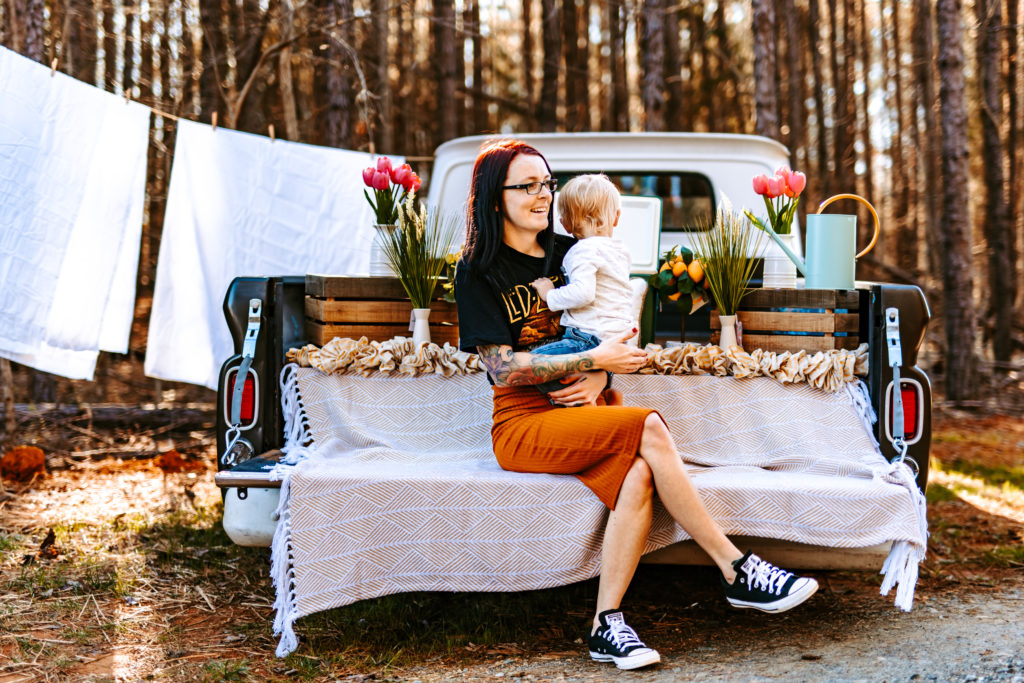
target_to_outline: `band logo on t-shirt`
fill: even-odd
[[[547,342],[560,336],[561,330],[559,323],[560,313],[552,311],[531,286],[519,284],[502,292],[501,297],[506,309],[506,316],[513,330],[521,323],[517,348],[527,349],[537,344]],[[559,275],[551,278],[556,288],[564,285],[564,277]]]

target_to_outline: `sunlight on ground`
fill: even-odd
[[[982,479],[953,471],[944,470],[941,463],[933,461],[929,474],[929,485],[938,485],[950,490],[960,499],[988,513],[1002,516],[1024,524],[1024,491],[1005,482],[1002,486],[995,486]]]

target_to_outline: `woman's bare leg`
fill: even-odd
[[[657,413],[650,413],[646,419],[639,451],[640,456],[650,467],[659,497],[669,513],[713,560],[721,571],[726,581],[732,583],[735,578],[735,571],[731,563],[744,555],[723,533],[717,524],[710,516],[692,483],[678,454],[668,428]]]
[[[638,457],[634,461],[624,480],[619,492],[615,509],[611,511],[605,528],[602,552],[602,567],[599,583],[596,611],[593,628],[599,626],[597,615],[604,611],[617,608],[636,570],[651,525],[653,505],[653,486],[651,469],[643,459]]]

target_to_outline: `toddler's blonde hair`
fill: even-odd
[[[577,230],[585,236],[591,236],[601,224],[611,225],[615,222],[616,213],[620,210],[620,195],[618,190],[605,174],[585,174],[573,178],[560,190],[557,205],[560,219],[575,234]]]

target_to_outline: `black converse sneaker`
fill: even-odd
[[[624,670],[634,669],[659,662],[661,657],[656,650],[646,647],[631,627],[627,625],[621,611],[608,610],[599,614],[599,626],[596,632],[589,635],[589,649],[592,659],[602,662],[614,662],[617,667]]]
[[[772,613],[784,612],[802,603],[811,597],[818,590],[818,584],[814,579],[795,575],[761,559],[748,550],[743,557],[732,563],[738,575],[733,583],[728,585],[723,576],[722,581],[728,602],[733,606],[739,608],[751,608]]]

